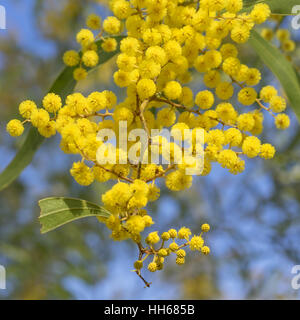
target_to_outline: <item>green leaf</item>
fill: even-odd
[[[38,133],[36,129],[31,127],[24,142],[14,158],[6,168],[0,175],[0,191],[4,189],[10,185],[31,162],[35,153],[38,149],[44,140],[44,138]]]
[[[6,168],[0,175],[0,191],[9,186],[21,173],[31,162],[35,154],[45,139],[45,138],[41,136],[35,128],[31,128],[28,133],[23,144],[11,162]],[[73,72],[75,68],[66,67],[57,78],[52,86],[49,91],[60,95],[63,100],[70,94],[75,90],[76,82],[73,78]],[[100,52],[99,57],[100,57],[98,66],[88,70],[90,71],[94,70],[102,64],[106,62],[115,55],[119,52],[119,45],[120,41],[125,37],[123,36],[114,37],[118,43],[118,47],[116,51],[112,52],[104,52],[101,48],[102,40],[98,41],[97,45],[99,49],[98,52]]]
[[[107,218],[111,215],[107,210],[93,203],[84,200],[78,199],[58,197],[53,197],[40,200],[39,204],[41,211],[39,219],[42,226],[41,233],[46,233],[68,223],[82,218],[89,217],[103,217]]]
[[[273,14],[279,14],[292,15],[292,8],[296,5],[300,5],[299,0],[244,0],[244,7],[243,12],[248,12],[252,10],[255,4],[261,3],[265,3],[269,5]]]
[[[257,32],[253,30],[249,42],[250,44],[259,56],[264,63],[274,74],[280,82],[289,100],[290,104],[297,116],[300,122],[300,87],[298,79],[298,76],[290,62],[286,58],[279,50],[268,41],[262,38]]]

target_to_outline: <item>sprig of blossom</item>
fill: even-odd
[[[87,18],[87,27],[78,32],[76,39],[81,48],[80,53],[71,49],[63,55],[64,64],[74,69],[74,78],[78,81],[85,79],[89,68],[95,67],[101,60],[99,48],[107,52],[115,51],[118,45],[114,35],[124,34],[116,62],[118,69],[113,75],[114,83],[121,88],[126,88],[127,96],[120,103],[112,91],[93,92],[86,97],[79,93],[70,94],[64,101],[54,93],[46,94],[40,109],[33,101],[27,100],[20,104],[19,111],[25,121],[13,120],[8,123],[7,130],[15,138],[23,133],[25,124],[30,123],[47,139],[58,132],[62,138],[60,147],[66,153],[79,155],[80,161],[74,163],[69,173],[81,185],[87,186],[96,181],[100,182],[115,181],[113,187],[101,196],[103,204],[112,214],[108,219],[100,219],[111,231],[111,237],[117,241],[132,239],[139,249],[139,258],[134,264],[135,271],[148,286],[148,282],[141,276],[141,270],[147,258],[153,258],[147,267],[149,271],[154,272],[163,268],[166,257],[175,252],[177,265],[184,265],[186,254],[184,247],[209,255],[210,248],[204,245],[203,232],[209,231],[209,224],[203,224],[201,233],[192,237],[191,230],[184,227],[178,230],[172,229],[159,235],[156,231],[148,234],[143,240],[142,233],[154,223],[150,214],[146,210],[148,203],[160,199],[159,181],[164,178],[166,187],[175,192],[190,188],[194,180],[201,177],[187,175],[185,170],[191,166],[185,158],[181,164],[175,162],[179,148],[175,142],[165,142],[162,136],[157,137],[159,142],[159,156],[164,154],[164,148],[169,150],[171,161],[169,165],[120,162],[102,165],[97,161],[97,151],[104,142],[96,138],[101,129],[113,129],[119,139],[119,123],[126,120],[129,130],[143,128],[148,134],[153,129],[169,128],[171,132],[200,129],[204,130],[204,168],[201,176],[209,175],[212,163],[216,162],[233,174],[239,174],[245,170],[245,158],[255,158],[272,159],[276,150],[271,144],[261,142],[258,136],[263,132],[264,115],[271,115],[278,129],[289,128],[289,117],[285,114],[286,102],[271,85],[265,86],[258,93],[256,86],[261,82],[261,72],[257,69],[246,65],[239,61],[237,44],[244,44],[249,38],[253,27],[266,21],[271,13],[267,4],[257,4],[249,14],[242,12],[243,0],[206,0],[186,2],[179,0],[112,0],[109,7],[114,14],[103,20],[94,13]],[[194,94],[189,85],[193,80],[195,70],[206,86],[205,90],[199,90]],[[107,144],[109,149],[114,149],[120,160],[125,151],[117,145]],[[229,102],[236,92],[241,109]],[[194,153],[198,142],[193,138],[191,149]],[[278,32],[278,37],[287,40],[286,34]]]

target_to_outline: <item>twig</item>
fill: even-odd
[[[150,288],[150,285],[153,283],[150,282],[149,284],[140,273],[138,270],[135,271],[136,273],[144,283],[146,286],[146,287]]]
[[[144,116],[144,112],[149,103],[149,100],[144,100],[140,107],[139,108],[138,114],[143,124],[143,125],[148,137],[148,142],[150,145],[151,141],[151,138],[149,129]]]
[[[133,180],[129,178],[125,177],[120,174],[119,174],[112,170],[108,169],[103,166],[98,164],[99,163],[95,163],[96,165],[97,166],[108,172],[109,172],[115,175],[122,180],[124,180],[128,182],[133,183]]]
[[[256,100],[255,100],[257,104],[258,104],[260,108],[265,110],[268,111],[274,118],[274,115],[270,109],[270,108],[265,107],[261,102],[260,99],[256,98]],[[240,83],[231,77],[230,77],[233,83],[236,83],[239,87],[243,89],[244,87],[245,89],[246,85],[242,83]]]
[[[203,116],[203,115],[200,111],[187,108],[186,106],[179,104],[169,100],[161,98],[155,98],[155,100],[159,102],[163,102],[168,104],[176,108],[182,109],[188,112],[193,113],[198,115]],[[210,119],[218,122],[224,126],[228,126],[236,128],[236,126],[228,124],[220,120],[213,117],[208,116],[206,117],[210,118]]]
[[[166,173],[175,168],[175,165],[174,164],[172,165],[167,168],[162,172],[147,180],[146,181],[147,183],[157,179],[158,178],[159,178],[165,175]]]

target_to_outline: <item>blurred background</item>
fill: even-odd
[[[284,132],[277,132],[272,121],[266,114],[264,139],[276,145],[278,152],[274,160],[266,161],[255,159],[246,162],[247,170],[239,176],[232,176],[216,164],[209,176],[198,178],[192,189],[178,194],[170,193],[163,188],[161,198],[150,210],[158,223],[152,229],[167,230],[171,227],[192,226],[195,233],[199,230],[202,223],[209,222],[213,230],[205,237],[213,253],[208,257],[190,253],[185,266],[179,268],[171,258],[163,272],[153,274],[145,273],[145,278],[153,283],[150,289],[145,289],[142,282],[131,270],[137,255],[136,247],[129,242],[120,243],[112,242],[105,227],[92,218],[72,223],[58,230],[45,235],[40,234],[38,199],[50,196],[64,196],[77,197],[100,203],[100,196],[110,186],[106,184],[94,184],[89,188],[77,186],[68,173],[73,158],[59,150],[59,137],[48,140],[37,153],[32,163],[11,186],[0,193],[0,264],[7,268],[7,290],[0,290],[0,299],[295,299],[300,298],[300,291],[291,289],[292,267],[300,264],[300,127],[291,110],[292,127]],[[28,98],[39,102],[63,66],[61,57],[64,50],[77,48],[73,38],[90,12],[98,12],[103,18],[109,14],[106,1],[86,0],[9,0],[0,2],[7,10],[7,30],[0,30],[0,171],[4,169],[14,155],[22,140],[9,138],[5,131],[6,122],[17,115],[19,102]],[[96,90],[112,89],[122,96],[111,80],[111,74],[115,67],[113,58],[77,87],[78,91],[86,93]],[[262,85],[272,84],[278,87],[278,82],[260,62],[252,50],[246,45],[240,48],[240,59],[250,66],[257,67],[264,73]],[[299,48],[289,57],[299,71]],[[200,77],[195,76],[192,89],[199,90],[203,86]],[[299,41],[300,32],[291,30],[293,39]],[[290,27],[290,20],[287,16],[280,26]],[[276,25],[275,21],[270,23],[270,28]]]

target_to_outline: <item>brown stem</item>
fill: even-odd
[[[144,283],[146,286],[147,287],[149,288],[152,283],[148,283],[140,273],[141,272],[137,270],[136,272],[135,270],[136,273]]]
[[[144,116],[144,112],[149,103],[149,100],[144,100],[139,109],[138,114],[142,123],[143,123],[143,125],[148,137],[148,142],[151,143],[151,138],[149,129]]]
[[[144,112],[146,108],[150,101],[151,100],[144,100],[142,104],[140,105],[139,97],[140,96],[136,95],[137,103],[137,112],[140,119],[147,134],[148,140],[148,145],[152,144],[151,143],[151,137],[149,129],[144,116]],[[138,171],[137,178],[139,179],[141,175],[141,169],[142,165],[140,161],[138,167]]]
[[[162,172],[147,180],[146,181],[147,183],[152,181],[163,176],[169,171],[175,168],[175,165],[171,165]]]
[[[269,112],[272,116],[274,116],[270,109],[270,108],[265,107],[261,102],[260,99],[259,100],[257,97],[256,102],[259,106],[260,108],[265,110]],[[241,89],[242,87],[242,89],[246,87],[246,85],[242,83],[240,83],[231,77],[230,77],[233,83],[237,84]]]
[[[115,175],[122,180],[124,180],[128,182],[133,183],[133,180],[129,178],[125,177],[120,174],[119,174],[112,170],[108,169],[103,166],[98,164],[97,162],[96,165],[97,166],[108,172],[109,172]]]
[[[155,98],[155,100],[159,102],[163,102],[168,104],[176,108],[182,109],[188,112],[196,114],[202,116],[200,115],[204,115],[200,112],[201,111],[195,110],[190,109],[185,106],[181,104],[179,104],[169,100],[161,98]],[[211,117],[208,116],[210,119],[218,122],[224,126],[236,127],[236,126],[228,124],[218,119]]]
[[[113,114],[108,112],[107,112],[104,114],[99,113],[95,112],[96,113],[86,115],[82,115],[79,117],[86,118],[87,118],[95,116],[104,118],[109,116],[113,116]]]

